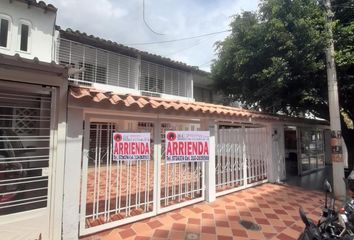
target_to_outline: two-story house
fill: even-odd
[[[297,126],[301,158],[298,167],[309,166],[320,166],[324,163],[323,130],[327,126],[324,122],[292,118],[215,104],[223,100],[212,89],[212,82],[207,73],[188,65],[73,30],[63,30],[55,25],[57,10],[54,6],[32,0],[0,1],[0,227],[1,237],[8,239],[77,239],[82,236],[149,217],[201,201],[214,201],[216,197],[269,181],[274,182],[279,180],[285,172],[284,143],[284,126]],[[208,162],[168,162],[165,158],[165,134],[167,130],[186,131],[207,131],[210,135],[210,153]],[[113,133],[117,131],[127,133],[145,132],[150,134],[151,159],[134,161],[112,160]],[[312,129],[305,134],[299,134],[303,129]]]
[[[80,212],[81,217],[64,214],[64,233],[71,237],[78,231],[81,236],[141,219],[207,199],[212,201],[213,197],[265,182],[269,179],[285,178],[285,163],[279,160],[285,158],[284,145],[284,124],[302,124],[305,120],[293,119],[209,103],[223,100],[212,90],[212,83],[209,74],[191,66],[109,41],[71,29],[63,30],[58,27],[59,34],[56,56],[57,62],[72,68],[69,78],[70,83],[68,101],[68,139],[76,139],[75,144],[67,145],[67,159],[82,159],[68,165],[67,174],[71,176],[65,189],[73,193],[65,200],[69,203],[81,200],[82,204],[63,208],[70,212]],[[212,183],[206,183],[207,169],[203,162],[188,163],[182,162],[172,163],[165,161],[165,134],[167,130],[193,131],[204,130],[217,134],[215,158],[215,165],[208,165],[215,177]],[[151,161],[128,162],[124,161],[112,161],[112,133],[116,131],[125,132],[149,132],[151,136]],[[315,129],[305,133],[318,147],[311,153],[302,153],[301,159],[305,159],[300,168],[309,160],[316,168],[324,165],[323,131]],[[273,173],[268,164],[273,157],[281,167],[282,171]],[[204,190],[204,184],[212,184],[216,194]],[[80,230],[75,230],[76,221],[80,221]],[[240,149],[244,143],[245,150]],[[282,124],[274,124],[279,120]],[[81,196],[80,185],[72,182],[81,183]],[[310,124],[316,122],[306,121]]]

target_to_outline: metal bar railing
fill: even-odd
[[[184,97],[193,98],[192,93],[189,89],[192,85],[192,77],[191,73],[177,69],[175,69],[162,65],[146,61],[142,61],[139,59],[98,48],[70,40],[60,38],[57,50],[57,59],[58,63],[68,65],[77,68],[85,68],[84,72],[69,76],[69,79],[84,84],[98,83],[128,88],[155,93],[174,95]],[[167,70],[171,74],[166,74]]]

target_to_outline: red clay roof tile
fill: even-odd
[[[196,112],[214,115],[240,117],[250,119],[248,118],[264,119],[276,121],[303,122],[308,122],[325,125],[329,125],[326,121],[298,118],[294,118],[282,115],[277,115],[260,112],[227,106],[212,104],[208,103],[176,100],[167,100],[156,97],[138,96],[119,94],[101,91],[93,88],[70,86],[69,95],[77,99],[89,97],[95,102],[101,102],[104,100],[108,100],[113,104],[123,103],[126,107],[137,106],[141,109],[159,109],[180,111],[187,112]]]

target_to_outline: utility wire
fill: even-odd
[[[181,49],[177,50],[173,52],[171,52],[165,55],[162,56],[166,57],[169,57],[181,52],[182,52],[197,46],[201,44],[203,42],[199,41],[197,43],[193,44]]]
[[[160,35],[165,35],[165,34],[154,31],[151,26],[147,23],[145,16],[145,0],[143,0],[143,19],[144,23],[149,30],[155,34]]]
[[[184,48],[182,48],[178,50],[177,50],[169,53],[163,56],[167,57],[172,56],[178,53],[188,50],[197,46],[203,43],[205,43],[205,41],[212,39],[213,36],[212,36],[199,40],[194,44],[188,46]]]
[[[213,63],[211,62],[215,59],[212,59],[199,65],[198,66],[198,67],[202,67],[207,65],[211,63]]]
[[[158,41],[154,42],[137,43],[125,44],[128,45],[132,45],[130,46],[137,45],[148,45],[159,44],[175,42],[183,41],[193,39],[200,38],[213,35],[219,34],[232,31],[233,30],[222,30],[224,31],[220,31],[208,33],[194,36],[182,38],[169,40]]]

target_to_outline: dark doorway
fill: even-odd
[[[286,174],[287,178],[291,176],[295,176],[299,175],[298,168],[298,158],[297,153],[298,155],[297,144],[297,136],[296,127],[286,127],[284,130],[285,151],[285,158]]]
[[[286,181],[286,184],[297,186],[310,190],[314,190],[323,191],[325,178],[326,179],[332,184],[333,187],[332,174],[332,165],[328,165],[318,171],[312,172],[304,176],[289,176]]]

